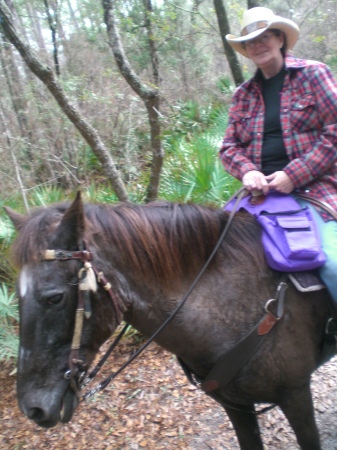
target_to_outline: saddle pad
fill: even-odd
[[[289,278],[295,287],[301,292],[311,292],[320,290],[325,289],[325,285],[324,285],[316,272],[310,271],[305,271],[303,272],[293,272],[288,274]]]

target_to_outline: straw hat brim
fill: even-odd
[[[246,50],[242,45],[243,43],[247,41],[255,38],[264,32],[269,29],[276,29],[280,30],[285,33],[286,37],[287,47],[286,51],[292,49],[295,45],[298,39],[299,35],[299,29],[297,25],[292,21],[288,19],[280,17],[275,16],[275,20],[269,22],[268,26],[257,30],[244,36],[236,37],[230,34],[226,35],[226,40],[232,47],[236,51],[245,56],[249,58],[248,54]]]

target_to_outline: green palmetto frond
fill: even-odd
[[[0,286],[0,360],[7,360],[11,358],[16,358],[18,350],[19,340],[15,329],[15,325],[19,319],[18,306],[16,298],[14,293],[10,293],[7,285],[3,283]]]
[[[222,137],[227,121],[227,114],[216,114],[212,127],[207,132],[199,133],[189,137],[181,136],[178,141],[176,138],[174,147],[168,155],[163,169],[160,193],[161,197],[171,201],[206,203],[211,203],[217,206],[221,206],[239,187],[240,183],[223,170],[222,164],[218,156],[218,152]]]
[[[5,327],[0,324],[0,360],[8,360],[11,358],[16,358],[18,353],[19,339],[17,335],[13,331],[11,327]]]
[[[50,204],[64,201],[66,198],[65,192],[61,188],[52,186],[42,187],[40,186],[31,191],[29,197],[29,203],[31,207],[46,206]]]
[[[16,299],[15,293],[10,293],[8,287],[5,283],[0,283],[0,321],[3,323],[10,324],[12,320],[19,321],[18,306]]]

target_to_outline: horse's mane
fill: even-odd
[[[90,234],[89,241],[106,249],[113,248],[125,259],[134,272],[145,278],[151,276],[168,281],[174,273],[189,274],[201,268],[213,250],[228,219],[228,213],[222,210],[193,204],[184,204],[156,202],[145,205],[123,204],[114,205],[100,204],[86,204],[84,208]],[[69,204],[61,204],[35,210],[21,230],[13,247],[14,260],[19,267],[34,260],[34,255],[41,255],[48,246],[48,237],[60,222]],[[242,262],[246,256],[256,264],[261,264],[260,228],[252,217],[245,213],[237,213],[226,237],[220,253],[230,261]]]

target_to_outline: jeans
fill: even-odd
[[[300,199],[295,196],[295,197],[299,204],[303,207],[307,206],[311,210],[314,221],[315,220],[318,230],[320,236],[322,249],[326,256],[326,263],[318,269],[320,277],[326,286],[333,300],[337,304],[337,221],[333,220],[325,222],[321,216],[313,206],[307,200]]]

